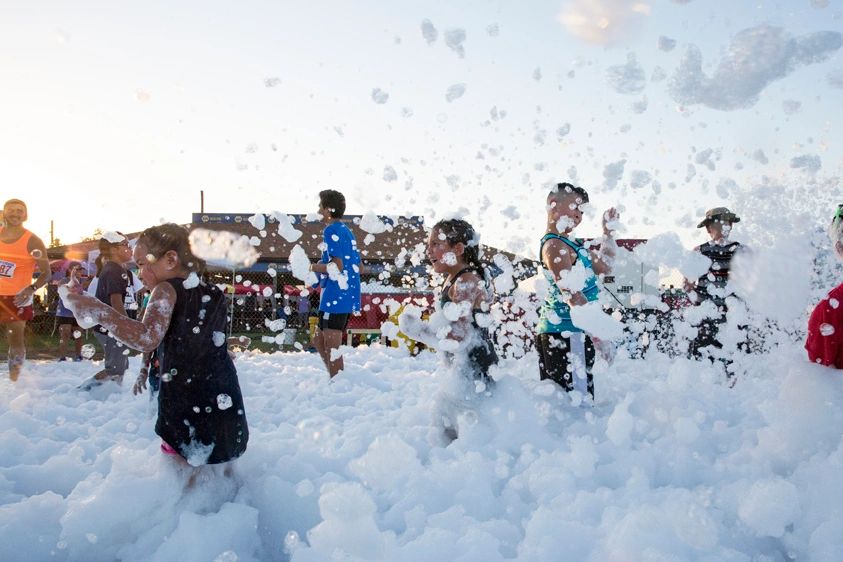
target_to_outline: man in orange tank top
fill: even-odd
[[[27,208],[25,203],[18,199],[10,199],[4,203],[3,210],[5,225],[0,231],[0,323],[6,332],[9,348],[8,354],[9,376],[12,381],[16,381],[22,368],[26,354],[24,336],[26,321],[31,320],[33,316],[32,303],[34,293],[49,282],[50,270],[46,248],[40,239],[22,226],[27,219]],[[33,283],[36,265],[41,273]]]

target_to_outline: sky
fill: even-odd
[[[29,228],[49,243],[51,219],[58,238],[70,243],[96,230],[136,231],[163,221],[188,222],[205,192],[205,212],[314,212],[319,189],[336,188],[347,194],[349,214],[423,215],[428,223],[457,214],[474,223],[486,243],[533,257],[544,226],[544,195],[557,181],[571,181],[588,188],[594,207],[579,231],[583,235],[599,234],[599,211],[613,205],[622,209],[622,237],[639,238],[675,231],[688,246],[705,240],[696,224],[707,208],[726,204],[751,215],[758,186],[778,185],[786,201],[805,191],[818,225],[827,222],[828,206],[837,202],[843,159],[840,106],[843,101],[843,3],[839,0],[790,0],[785,2],[575,0],[571,1],[357,2],[162,2],[4,3],[0,10],[0,113],[0,184],[6,197],[21,197],[30,204]]]

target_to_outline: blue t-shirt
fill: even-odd
[[[320,274],[320,285],[322,289],[319,310],[323,312],[344,313],[350,313],[360,310],[360,258],[355,238],[349,228],[341,222],[335,222],[325,228],[323,234],[324,245],[321,259],[321,263],[329,263],[333,257],[339,257],[343,263],[343,270],[336,279],[331,279],[328,274]]]

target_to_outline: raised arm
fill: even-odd
[[[60,288],[60,295],[65,304],[72,312],[81,325],[90,325],[99,324],[109,330],[114,337],[129,347],[145,352],[149,352],[157,348],[167,331],[176,300],[176,292],[169,283],[160,283],[152,290],[145,314],[141,321],[133,320],[110,306],[89,295],[71,293],[67,288]]]
[[[612,271],[617,251],[617,245],[614,238],[614,232],[619,215],[618,211],[613,207],[604,212],[602,220],[602,226],[604,235],[598,251],[591,251],[592,259],[592,267],[596,274],[601,275],[609,275]]]

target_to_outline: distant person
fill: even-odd
[[[336,190],[324,190],[319,193],[320,202],[318,212],[325,227],[323,233],[322,255],[319,262],[311,265],[311,271],[318,273],[321,290],[317,328],[312,343],[322,358],[332,378],[344,369],[343,357],[338,352],[351,314],[360,310],[361,304],[360,271],[360,258],[355,237],[351,231],[341,220],[345,213],[346,203],[344,195]]]
[[[98,274],[95,296],[99,301],[113,308],[119,314],[128,315],[124,304],[130,278],[124,265],[132,260],[132,253],[128,240],[122,233],[117,232],[106,235],[99,240],[99,248],[102,261],[102,267]],[[104,351],[104,368],[78,387],[82,390],[89,390],[107,381],[111,381],[122,384],[124,374],[128,367],[128,357],[129,349],[121,342],[108,333],[108,329],[102,326],[94,327],[94,335]]]
[[[572,232],[582,221],[583,209],[590,201],[586,190],[568,183],[560,183],[550,191],[546,199],[547,219],[546,232],[541,241],[539,252],[544,276],[548,283],[548,293],[541,307],[536,342],[539,359],[540,379],[553,381],[569,392],[575,390],[594,398],[594,387],[592,369],[595,359],[595,338],[575,325],[571,318],[571,308],[598,300],[599,289],[597,275],[610,275],[617,248],[613,235],[612,225],[620,217],[614,207],[604,211],[602,219],[603,238],[599,251],[586,248],[582,239],[572,238]]]
[[[730,240],[734,224],[740,222],[740,217],[725,207],[716,207],[708,210],[703,220],[698,224],[698,228],[705,228],[711,240],[694,249],[712,261],[709,271],[694,282],[686,282],[686,287],[692,300],[700,307],[709,303],[714,304],[715,312],[700,322],[697,335],[691,343],[689,351],[690,355],[698,359],[705,357],[713,358],[713,349],[720,350],[723,346],[718,337],[720,327],[726,322],[727,306],[727,298],[735,296],[727,289],[732,261],[735,255],[742,251],[743,247],[739,242]]]
[[[807,337],[805,345],[810,361],[827,366],[843,369],[843,305],[843,284],[840,284],[829,292],[827,296],[816,305],[809,319]],[[837,209],[828,231],[832,247],[838,259],[843,260],[843,203]]]
[[[81,329],[71,311],[65,307],[61,299],[57,299],[55,314],[59,332],[59,347],[58,351],[59,355],[58,361],[66,361],[68,357],[67,353],[70,341],[74,341],[74,350],[73,361],[81,361],[82,336]],[[70,284],[77,287],[81,284],[80,277],[82,270],[81,264],[77,262],[71,262],[68,266],[65,273],[65,278],[60,285]]]
[[[27,321],[33,320],[33,298],[36,291],[47,284],[50,278],[50,267],[46,249],[41,239],[23,227],[23,223],[28,219],[27,206],[21,199],[10,199],[4,203],[3,210],[5,225],[0,230],[0,323],[6,333],[9,347],[8,356],[9,379],[13,381],[17,381],[25,361],[26,353],[24,334]],[[36,266],[41,274],[33,282]]]
[[[204,267],[204,263],[192,254],[186,229],[173,223],[148,228],[141,235],[134,249],[134,260],[140,269],[140,277],[151,293],[147,309],[142,320],[133,320],[117,309],[87,295],[63,294],[77,318],[90,317],[126,344],[145,353],[154,352],[150,362],[160,377],[156,433],[163,439],[162,452],[182,459],[192,466],[225,463],[242,455],[246,450],[249,434],[237,372],[227,348],[228,310],[225,295],[216,285],[203,282],[185,287],[188,276]],[[143,371],[136,384],[136,392],[142,392],[146,387]]]

